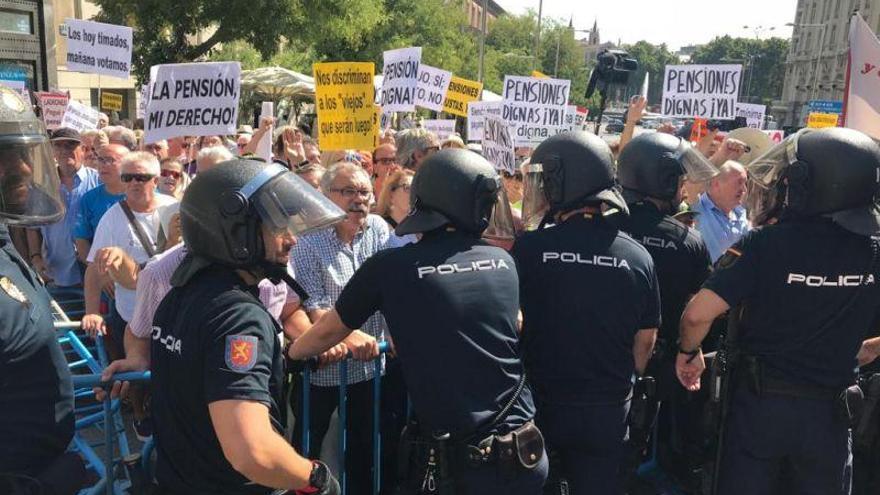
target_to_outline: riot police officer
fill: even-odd
[[[698,390],[704,365],[700,344],[713,320],[730,308],[731,316],[726,339],[735,341],[735,348],[726,347],[725,363],[731,368],[724,419],[717,494],[764,494],[780,488],[781,474],[787,472],[785,494],[849,494],[851,474],[849,412],[854,407],[845,400],[847,388],[855,383],[857,355],[880,306],[877,281],[880,258],[876,236],[880,233],[880,211],[876,202],[880,188],[880,147],[872,138],[852,129],[801,130],[748,165],[749,187],[746,209],[753,224],[761,227],[746,236],[720,258],[712,275],[688,305],[681,320],[681,342],[675,370],[687,389]],[[710,384],[726,382],[719,368]]]
[[[402,493],[479,494],[539,494],[546,478],[547,465],[542,436],[532,421],[535,412],[531,392],[524,380],[517,339],[518,284],[516,267],[508,253],[479,239],[487,227],[501,188],[501,179],[486,160],[471,151],[452,149],[440,151],[424,161],[414,177],[411,192],[411,214],[395,229],[398,235],[422,233],[420,242],[374,255],[363,264],[348,283],[333,309],[292,345],[291,356],[298,359],[316,355],[340,341],[379,309],[388,322],[418,424],[408,425],[400,459],[407,462]],[[356,357],[372,359],[374,351]]]
[[[285,421],[281,398],[284,365],[283,352],[277,336],[281,329],[258,299],[258,282],[264,278],[298,287],[287,274],[288,254],[298,234],[330,225],[344,218],[344,213],[321,194],[284,167],[247,160],[233,160],[201,174],[190,185],[181,204],[181,228],[189,253],[172,277],[173,287],[156,310],[152,335],[152,401],[158,457],[156,478],[163,493],[268,493],[278,488],[304,493],[337,494],[340,489],[325,464],[300,457],[281,435]]]
[[[74,399],[70,372],[55,335],[49,295],[39,278],[20,257],[12,245],[6,225],[31,226],[56,222],[64,216],[64,208],[59,196],[59,180],[51,149],[43,125],[19,94],[4,86],[0,86],[0,440],[0,493],[29,493],[50,490],[54,493],[75,493],[84,476],[82,462],[68,464],[72,459],[63,456],[74,432]]]
[[[716,175],[719,171],[686,141],[664,132],[639,135],[625,147],[618,160],[617,176],[631,214],[622,228],[646,248],[653,258],[660,289],[662,322],[648,373],[657,381],[657,397],[662,403],[657,423],[658,433],[658,456],[662,466],[685,484],[698,487],[699,480],[690,475],[702,464],[702,433],[700,427],[701,403],[680,386],[674,372],[680,317],[688,300],[697,292],[710,273],[711,263],[708,251],[697,230],[688,227],[673,217],[682,201],[684,182],[706,182]],[[641,449],[647,438],[630,438]],[[643,433],[649,432],[649,425],[640,425]]]
[[[544,431],[551,456],[558,456],[560,463],[551,465],[551,479],[562,478],[572,494],[598,493],[607,494],[621,493],[620,470],[627,433],[627,417],[635,373],[642,374],[650,357],[660,322],[659,290],[653,262],[646,249],[618,228],[618,220],[629,212],[615,182],[612,153],[602,139],[585,132],[566,132],[544,140],[530,158],[533,166],[540,165],[543,191],[539,197],[525,197],[526,202],[547,204],[542,227],[519,238],[512,249],[520,275],[524,359],[536,400],[538,425]],[[541,209],[523,204],[530,212]]]

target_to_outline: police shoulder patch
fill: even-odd
[[[252,369],[255,365],[258,353],[258,346],[259,340],[256,336],[234,335],[226,335],[225,356],[225,361],[228,368],[233,371],[240,372],[246,372]]]

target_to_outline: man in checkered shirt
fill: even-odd
[[[330,167],[321,178],[321,191],[348,214],[347,219],[331,228],[302,236],[294,248],[291,256],[298,281],[310,296],[303,305],[313,323],[332,308],[348,281],[367,258],[386,248],[390,237],[389,227],[381,217],[369,214],[373,196],[370,175],[356,163],[340,162]],[[375,368],[373,362],[350,361],[348,365],[348,448],[346,454],[349,495],[368,493],[371,485],[371,459],[372,438],[372,382]],[[321,369],[311,375],[310,404],[310,452],[317,458],[332,415],[338,404],[338,388],[341,378],[336,364]],[[386,323],[378,312],[371,316],[360,330],[355,330],[343,343],[350,347],[361,346],[370,341],[381,341],[385,339]],[[297,421],[293,439],[296,450],[303,452],[300,443],[302,437],[301,422]]]

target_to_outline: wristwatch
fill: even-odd
[[[329,468],[322,461],[312,461],[312,469],[309,478],[309,486],[294,492],[298,495],[309,495],[322,493],[327,485],[330,478]]]
[[[690,363],[701,351],[701,346],[698,346],[694,349],[690,351],[684,350],[681,345],[679,341],[678,348],[678,353],[683,354],[688,356],[687,362]]]

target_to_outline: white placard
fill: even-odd
[[[128,79],[130,72],[133,39],[131,27],[107,24],[84,20],[68,18],[65,22],[67,27],[67,43],[66,66],[70,71],[99,74]]]
[[[180,136],[235,135],[240,94],[240,62],[204,62],[194,63],[158,65],[153,82],[152,92],[144,121],[145,135],[143,141],[147,144]]]
[[[516,146],[533,147],[561,130],[566,130],[564,121],[570,90],[570,81],[548,78],[535,78],[507,75],[504,83],[502,119],[511,125]]]
[[[429,119],[427,120],[423,120],[422,125],[425,129],[435,134],[438,139],[442,140],[455,133],[455,125],[456,121],[453,119]]]
[[[765,132],[770,138],[774,145],[781,143],[784,139],[784,130],[765,130]]]
[[[736,117],[744,117],[749,128],[763,129],[766,110],[766,105],[743,103],[738,102],[736,108]]]
[[[418,75],[418,81],[415,96],[415,105],[434,111],[439,112],[443,111],[443,105],[452,76],[451,72],[425,65],[420,63]]]
[[[82,104],[75,100],[70,99],[68,102],[64,115],[60,123],[60,127],[65,128],[71,128],[81,132],[92,129],[96,129],[99,117],[99,112],[91,107]]]
[[[415,96],[418,79],[422,47],[411,47],[407,48],[384,51],[383,83],[379,102],[384,112],[393,112],[400,111],[407,112],[415,110]]]
[[[697,117],[718,120],[733,120],[736,116],[736,105],[740,89],[742,66],[738,65],[666,65],[661,114],[665,116],[683,118]]]
[[[35,92],[37,102],[41,109],[41,114],[44,124],[48,130],[54,130],[60,127],[70,99],[68,93],[56,92]]]
[[[488,102],[478,101],[474,101],[468,103],[467,114],[467,121],[468,129],[467,133],[468,141],[475,142],[483,140],[483,132],[484,120],[487,115],[501,117],[503,104],[499,101]]]
[[[498,171],[505,171],[511,174],[515,174],[515,159],[514,144],[511,129],[507,122],[493,116],[487,116],[484,120],[482,147],[482,154],[489,162],[493,164]]]
[[[588,115],[588,109],[574,105],[568,105],[565,117],[565,125],[567,126],[567,130],[585,130],[586,119]]]
[[[261,157],[267,163],[271,163],[273,158],[272,155],[272,142],[274,134],[274,123],[269,129],[269,131],[262,136],[260,141],[257,146],[257,156]],[[258,125],[265,118],[270,118],[274,117],[274,103],[270,101],[271,102],[262,102],[260,117],[258,121]],[[292,164],[290,166],[295,166],[299,164]]]

